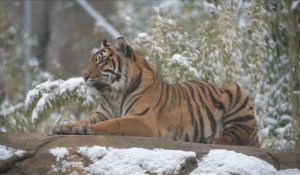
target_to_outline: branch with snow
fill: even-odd
[[[95,105],[95,94],[92,89],[88,88],[88,86],[84,83],[83,79],[79,77],[80,78],[71,78],[65,81],[63,80],[57,80],[53,81],[49,80],[48,81],[38,85],[28,92],[26,96],[25,103],[25,107],[27,111],[30,111],[31,115],[31,120],[34,125],[42,116],[49,115],[51,111],[54,111],[55,109],[63,107],[63,103],[66,106],[71,103],[76,105],[80,108],[87,108],[89,109]]]

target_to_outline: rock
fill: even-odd
[[[65,168],[64,173],[71,174],[69,173],[75,172],[79,174],[86,174],[86,169],[82,168],[92,164],[93,160],[79,153],[79,147],[91,147],[97,145],[99,149],[105,149],[107,155],[109,151],[115,151],[119,149],[127,149],[137,147],[136,149],[142,148],[151,149],[158,148],[172,150],[192,151],[196,153],[195,156],[187,156],[181,164],[179,169],[176,172],[180,174],[188,174],[197,167],[197,160],[204,156],[212,149],[223,149],[230,150],[259,158],[271,164],[277,169],[297,168],[300,169],[300,152],[286,152],[274,151],[242,146],[232,146],[214,145],[193,143],[179,142],[155,138],[132,137],[118,136],[108,136],[102,135],[92,136],[58,136],[38,134],[30,134],[20,133],[16,134],[10,133],[0,133],[0,144],[15,149],[25,150],[26,152],[21,156],[14,156],[6,160],[0,160],[0,173],[9,174],[55,174],[59,173],[58,168]],[[49,153],[51,149],[65,147],[56,153],[57,157]],[[64,155],[64,151],[68,151],[68,155]],[[106,149],[108,147],[113,147],[113,149]],[[60,153],[61,158],[58,157]]]

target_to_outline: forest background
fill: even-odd
[[[87,1],[83,0],[71,1],[48,0],[40,1],[27,0],[23,1],[0,1],[0,132],[33,132],[50,133],[53,125],[59,123],[64,123],[76,120],[89,114],[96,107],[98,95],[84,83],[81,74],[87,65],[91,54],[100,47],[100,43],[104,38],[113,41],[117,35],[123,35],[131,46],[145,55],[148,60],[154,64],[165,80],[169,82],[178,82],[191,79],[204,80],[221,87],[227,87],[231,82],[236,82],[246,89],[254,101],[255,113],[260,125],[259,135],[262,148],[266,148],[282,150],[300,150],[299,136],[300,116],[300,0],[248,0],[156,1],[143,0],[139,1]]]

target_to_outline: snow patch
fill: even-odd
[[[298,169],[285,169],[287,170],[282,170],[278,171],[278,175],[300,175],[300,170]]]
[[[180,168],[180,165],[184,163],[186,158],[195,157],[197,153],[191,152],[178,151],[172,150],[168,150],[156,149],[150,150],[139,148],[122,149],[99,147],[101,146],[95,146],[91,147],[80,147],[78,151],[81,154],[90,158],[93,163],[86,168],[89,173],[96,174],[147,174],[145,173],[153,174],[172,174],[177,173]]]
[[[107,151],[108,150],[104,147],[96,146],[92,146],[94,147],[80,147],[78,151],[77,152],[82,155],[89,157],[92,161],[96,161],[106,155]]]
[[[62,158],[68,155],[69,155],[69,153],[67,149],[68,148],[62,147],[55,147],[57,148],[53,148],[48,151],[52,154],[52,155],[56,157],[56,161],[58,161]]]
[[[221,150],[215,149],[217,150],[211,150],[198,164],[198,168],[197,168],[190,174],[192,175],[207,174],[275,174],[277,171],[273,166],[266,162],[257,158],[252,156],[248,156],[243,154],[234,152],[234,151]]]
[[[5,160],[9,159],[14,156],[22,157],[26,151],[22,150],[19,150],[12,148],[2,145],[0,145],[0,160]]]
[[[146,33],[138,33],[137,37],[140,38],[144,38],[148,37],[148,34]]]

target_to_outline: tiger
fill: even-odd
[[[119,37],[111,44],[106,40],[103,41],[99,50],[91,56],[89,65],[83,76],[84,81],[90,86],[96,89],[100,96],[99,105],[94,113],[88,117],[70,124],[62,125],[57,125],[52,128],[53,134],[66,135],[70,134],[81,135],[108,135],[155,137],[178,141],[228,145],[238,145],[259,147],[259,143],[257,134],[258,126],[253,110],[253,104],[245,90],[235,83],[231,84],[228,88],[220,88],[204,81],[197,81],[193,80],[179,83],[167,83],[163,79],[150,63],[138,52],[133,50],[123,37]]]

